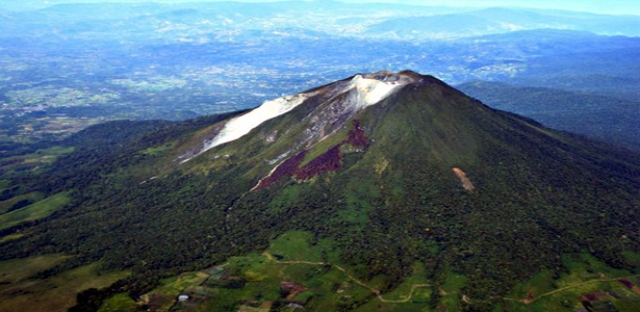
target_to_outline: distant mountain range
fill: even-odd
[[[512,112],[530,117],[550,127],[584,135],[637,150],[640,150],[640,133],[637,129],[640,118],[640,101],[627,100],[608,96],[547,88],[533,87],[519,87],[497,82],[471,82],[456,86],[467,94],[495,108]]]
[[[479,9],[379,4],[360,5],[337,2],[312,2],[296,1],[290,2],[250,3],[228,2],[168,4],[148,3],[121,4],[116,3],[62,4],[35,11],[15,12],[5,11],[0,17],[0,23],[6,32],[2,35],[34,36],[45,35],[41,31],[55,24],[57,33],[75,35],[94,33],[108,34],[114,39],[120,36],[124,38],[144,32],[156,38],[173,41],[183,38],[196,39],[205,35],[211,36],[225,32],[232,32],[261,29],[267,31],[287,29],[301,29],[321,32],[326,36],[345,36],[363,38],[417,40],[458,38],[536,29],[556,29],[586,31],[601,35],[614,35],[635,36],[640,35],[640,16],[628,15],[605,15],[564,11],[517,8],[497,8]]]
[[[388,20],[371,26],[367,29],[367,33],[390,36],[395,36],[399,39],[445,39],[503,33],[521,30],[542,29],[557,29],[587,31],[603,35],[617,35],[636,36],[640,34],[640,21],[638,16],[616,16],[560,11],[524,9],[491,8],[481,10],[439,15],[401,18]]]

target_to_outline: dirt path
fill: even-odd
[[[428,284],[413,284],[411,288],[408,296],[404,297],[404,299],[399,299],[395,300],[387,299],[382,298],[379,294],[378,297],[382,302],[389,303],[404,303],[409,302],[412,298],[415,290],[419,288],[428,287],[432,286]]]
[[[261,254],[266,257],[269,261],[280,264],[297,264],[320,265],[329,265],[335,268],[343,273],[347,277],[352,281],[361,286],[368,289],[373,293],[374,293],[379,300],[384,303],[405,303],[411,300],[416,289],[426,287],[432,286],[428,284],[416,284],[412,285],[408,295],[401,299],[394,300],[392,299],[384,299],[380,291],[365,283],[359,280],[347,272],[347,270],[340,266],[329,262],[317,262],[298,260],[290,260],[284,261],[275,259],[271,254],[265,251]]]
[[[640,277],[640,275],[633,275],[635,276],[623,277],[609,278],[605,278],[605,277],[588,281],[581,283],[560,288],[544,293],[532,298],[521,299],[509,298],[503,298],[504,300],[520,302],[526,305],[530,304],[534,302],[543,297],[549,296],[559,292],[565,291],[565,290],[582,286],[595,283],[616,282],[621,279],[627,279],[636,277]]]

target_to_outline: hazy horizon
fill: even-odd
[[[494,7],[498,6],[505,7],[521,7],[541,9],[550,9],[574,11],[587,12],[605,14],[621,14],[640,15],[640,2],[627,0],[597,1],[573,0],[557,1],[543,0],[534,2],[518,0],[496,0],[479,2],[470,0],[455,0],[451,1],[437,0],[426,1],[408,0],[379,0],[375,1],[365,0],[344,0],[339,2],[356,3],[360,4],[373,3],[393,3],[409,5],[436,6],[466,7],[475,8]],[[213,2],[228,1],[226,0],[27,0],[23,1],[15,0],[9,0],[0,2],[0,9],[7,10],[27,10],[40,9],[59,4],[74,3],[99,3],[103,2],[118,3],[142,3],[146,2],[165,3]],[[277,0],[241,0],[236,2],[280,2]]]

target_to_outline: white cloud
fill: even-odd
[[[619,14],[633,14],[640,15],[640,1],[634,0],[610,0],[606,1],[598,0],[540,0],[536,1],[512,0],[491,0],[487,1],[467,0],[341,0],[342,2],[359,3],[392,3],[417,5],[440,6],[484,7],[501,6],[510,6],[540,8],[556,9],[576,11],[584,11],[596,13]],[[2,0],[0,3],[0,8],[8,9],[12,8],[21,9],[29,9],[46,7],[54,4],[67,3],[91,3],[108,2],[131,3],[149,2],[170,3],[211,2],[227,1],[225,0]],[[284,1],[286,0],[235,0],[239,2],[271,2]]]

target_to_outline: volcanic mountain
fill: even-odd
[[[72,203],[46,219],[5,229],[2,235],[22,234],[0,242],[0,257],[5,260],[40,254],[63,253],[73,257],[39,275],[46,276],[100,260],[105,269],[129,269],[134,273],[107,292],[126,291],[135,298],[155,286],[160,277],[223,263],[231,257],[265,251],[282,233],[307,233],[311,250],[325,246],[321,262],[328,270],[338,266],[359,287],[368,287],[361,296],[342,296],[334,309],[371,311],[373,302],[392,304],[384,298],[416,278],[429,282],[405,288],[427,287],[431,295],[412,301],[413,307],[488,310],[498,307],[511,311],[519,303],[522,307],[546,295],[528,288],[520,298],[511,299],[517,286],[543,274],[550,281],[573,272],[572,259],[586,259],[616,272],[638,273],[640,242],[640,157],[636,154],[545,127],[535,121],[488,107],[435,78],[408,71],[361,74],[297,94],[276,99],[249,111],[163,126],[122,140],[109,149],[84,147],[58,160],[58,166],[25,182],[22,192],[38,190],[51,194],[69,191]],[[326,308],[320,295],[302,302],[311,311]],[[101,128],[93,127],[75,136],[76,143],[95,135]],[[290,288],[313,292],[313,284]],[[251,300],[285,300],[262,295]],[[451,292],[455,279],[463,281]]]

